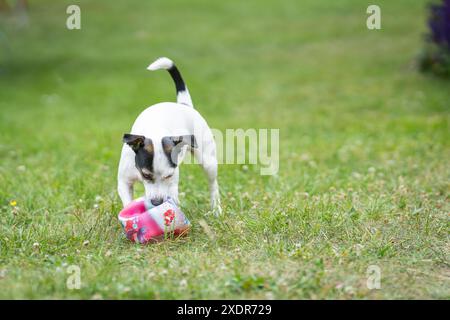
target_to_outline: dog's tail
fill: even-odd
[[[165,57],[160,57],[149,65],[147,69],[152,71],[162,69],[166,69],[170,74],[172,78],[175,83],[177,95],[177,103],[185,104],[193,108],[193,104],[189,92],[185,83],[182,78],[181,74],[175,65],[173,61]]]

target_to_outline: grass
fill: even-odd
[[[1,13],[0,108],[0,298],[83,298],[142,298],[146,299],[199,298],[357,299],[450,298],[449,243],[449,83],[418,73],[413,63],[421,49],[425,25],[425,1],[377,1],[382,10],[382,30],[366,30],[366,4],[356,1],[221,1],[176,1],[77,1],[82,10],[82,30],[69,32],[65,27],[67,1],[32,1],[27,25],[14,16]],[[208,213],[207,182],[198,166],[186,165],[181,168],[181,206],[194,225],[188,237],[147,246],[133,245],[124,238],[116,216],[121,207],[116,191],[116,173],[122,137],[142,109],[159,101],[175,100],[173,85],[165,72],[149,73],[144,69],[156,56],[170,56],[181,68],[197,108],[214,128],[280,128],[280,170],[276,176],[259,176],[259,166],[221,165],[219,171],[224,217],[217,219]],[[381,290],[368,290],[366,270],[371,265],[380,266]],[[74,265],[81,267],[81,289],[67,289],[68,267]]]

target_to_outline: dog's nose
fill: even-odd
[[[155,199],[151,199],[151,203],[155,206],[158,206],[163,203],[163,199],[161,198],[153,198]]]

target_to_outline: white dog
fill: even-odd
[[[167,69],[176,85],[177,97],[177,103],[169,102],[158,103],[144,110],[136,119],[129,134],[124,134],[122,151],[118,171],[118,192],[124,206],[130,203],[133,199],[133,186],[136,181],[141,181],[145,189],[145,197],[155,206],[160,204],[170,197],[178,204],[178,197],[179,165],[182,161],[187,149],[191,151],[206,173],[209,183],[211,206],[216,214],[221,212],[217,176],[216,144],[212,133],[203,117],[193,108],[193,104],[187,88],[177,68],[170,59],[163,57],[153,62],[147,69],[150,70]]]

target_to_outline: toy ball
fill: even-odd
[[[143,197],[133,201],[120,212],[118,217],[127,238],[133,242],[144,244],[148,242],[156,242],[164,239],[169,233],[178,236],[184,235],[189,231],[190,223],[182,211],[178,207],[173,200],[169,198],[168,200],[157,206],[153,206],[149,201],[145,201]]]

